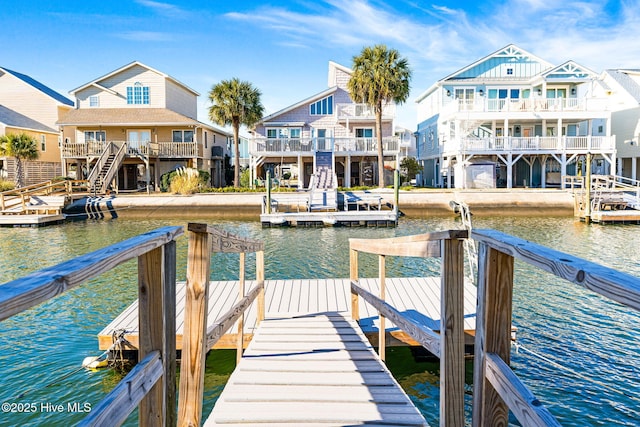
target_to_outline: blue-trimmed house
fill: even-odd
[[[597,74],[572,60],[555,65],[511,44],[439,80],[417,98],[418,123],[416,136],[417,140],[418,158],[424,168],[419,181],[422,186],[451,188],[540,187],[562,186],[565,175],[577,175],[583,167],[586,153],[594,154],[593,172],[605,174],[616,170],[616,137],[612,134],[610,100],[601,96],[604,83]]]

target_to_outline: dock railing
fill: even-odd
[[[526,426],[555,426],[560,425],[509,369],[511,340],[512,300],[514,277],[514,260],[517,259],[636,310],[640,310],[640,279],[601,265],[493,230],[473,230],[470,236],[479,243],[478,298],[474,365],[473,426],[507,425],[509,409]]]
[[[207,352],[237,320],[237,357],[238,363],[242,355],[244,344],[243,328],[245,311],[249,309],[253,301],[257,299],[257,323],[264,319],[264,242],[239,237],[224,231],[205,224],[189,223],[188,228],[189,242],[187,268],[183,345],[180,374],[178,413],[178,426],[197,426],[201,425],[204,379],[205,360]],[[208,292],[211,268],[210,255],[212,253],[239,253],[239,301],[213,325],[207,329]],[[245,268],[246,254],[256,252],[256,285],[245,296]]]
[[[138,406],[139,426],[153,426],[176,425],[175,400],[176,365],[175,322],[176,247],[175,241],[183,232],[182,227],[164,227],[38,271],[0,286],[0,321],[22,312],[105,273],[125,262],[137,258],[138,262],[139,330],[140,337],[139,352],[139,362],[99,404],[93,407],[91,413],[78,425],[85,426],[112,426],[122,424],[133,410]]]
[[[360,296],[379,311],[379,355],[384,361],[385,333],[385,317],[390,320],[433,354],[440,358],[440,426],[464,426],[464,381],[465,377],[463,313],[464,267],[464,240],[468,235],[467,229],[446,231],[387,239],[350,239],[350,273],[352,296],[352,316],[358,320],[358,301]],[[471,237],[480,242],[474,368],[473,413],[472,426],[507,426],[510,410],[524,426],[560,426],[557,421],[516,376],[509,367],[512,325],[513,266],[515,257],[636,308],[640,307],[640,285],[636,279],[576,258],[491,230],[471,231]],[[441,329],[438,333],[416,322],[385,302],[385,256],[441,257]],[[378,254],[380,297],[373,295],[358,285],[358,252]],[[613,275],[619,280],[614,284]]]
[[[453,230],[386,239],[350,239],[350,275],[352,299],[352,318],[359,321],[359,296],[379,311],[379,339],[378,346],[380,358],[385,360],[385,319],[387,318],[408,334],[425,348],[440,359],[440,425],[449,427],[464,426],[464,386],[465,372],[464,337],[464,253],[463,242],[468,236],[468,230]],[[387,256],[425,257],[437,257],[442,259],[441,308],[441,330],[439,334],[400,312],[385,301],[385,264]],[[360,252],[378,255],[379,265],[379,281],[380,293],[379,297],[372,294],[359,285],[358,256]]]

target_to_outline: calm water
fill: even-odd
[[[512,354],[512,368],[564,426],[640,426],[640,348],[639,315],[570,284],[558,280],[516,262],[516,284],[514,292],[514,323],[518,330],[519,351]],[[37,412],[22,414],[0,412],[0,426],[29,425],[65,426],[79,421],[85,414],[67,412],[71,408],[80,410],[96,404],[122,378],[111,369],[94,372],[78,369],[84,357],[98,355],[96,334],[136,298],[135,262],[129,262],[104,276],[38,307],[0,323],[0,403],[20,403]],[[266,245],[266,278],[348,277],[348,237],[388,237],[461,227],[454,217],[423,219],[402,219],[397,229],[262,229],[259,223],[204,220],[240,235],[264,240]],[[81,222],[39,229],[0,229],[0,284],[41,268],[165,225],[186,225],[184,220],[114,220],[93,222]],[[640,276],[640,226],[589,226],[563,218],[474,218],[476,228],[493,228]],[[438,396],[437,371],[432,363],[416,363],[406,349],[390,350],[389,365],[432,425],[437,425]],[[234,363],[234,352],[219,351],[208,357],[204,414],[209,412]],[[391,258],[387,262],[388,276],[434,275],[438,273],[438,264],[433,261]],[[232,279],[237,257],[214,255],[212,279]],[[186,236],[178,241],[178,279],[183,281],[186,269]],[[363,275],[376,276],[376,259],[365,259],[361,262]],[[126,424],[136,425],[135,414]]]

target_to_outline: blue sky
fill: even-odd
[[[216,82],[234,77],[249,81],[260,90],[267,115],[326,89],[328,60],[350,67],[353,57],[365,46],[381,43],[396,49],[408,60],[413,72],[410,98],[399,110],[397,124],[413,130],[416,126],[415,98],[436,81],[508,44],[512,43],[556,65],[571,59],[597,72],[610,68],[640,68],[640,0],[621,1],[591,0],[435,1],[319,0],[282,0],[273,2],[200,0],[185,1],[125,0],[93,1],[81,0],[15,1],[3,0],[0,18],[0,65],[29,75],[65,95],[71,90],[135,60],[168,74],[199,92],[199,120],[207,122],[207,93]]]

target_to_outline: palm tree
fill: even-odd
[[[411,72],[407,60],[401,57],[397,50],[388,48],[381,44],[370,47],[364,47],[359,56],[353,56],[353,73],[348,83],[348,87],[351,98],[356,102],[364,103],[373,108],[375,114],[378,156],[378,182],[380,188],[384,187],[384,157],[382,141],[382,117],[383,105],[392,101],[400,105],[409,97]]]
[[[240,81],[237,77],[230,80],[224,80],[214,86],[209,93],[209,99],[212,104],[209,110],[209,116],[210,120],[222,126],[231,125],[233,129],[234,143],[234,187],[239,187],[240,183],[239,144],[239,129],[241,125],[252,127],[262,118],[264,108],[260,101],[261,93],[258,89],[253,87],[251,83],[244,81]]]
[[[37,145],[37,140],[24,132],[19,134],[9,133],[0,137],[0,156],[8,156],[16,158],[16,169],[15,184],[16,188],[22,187],[23,179],[23,171],[22,160],[34,160],[39,157],[39,153]]]

